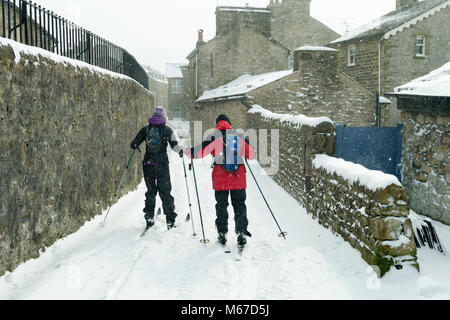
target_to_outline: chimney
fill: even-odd
[[[338,71],[338,50],[326,47],[310,46],[305,46],[298,49],[294,52],[294,71],[300,71],[303,73],[308,72],[314,74],[336,74]]]
[[[204,30],[202,29],[201,28],[198,32],[198,41],[199,43],[204,42],[204,40],[203,36]]]
[[[414,4],[420,2],[417,0],[396,0],[396,10],[402,9],[401,8],[411,4]]]

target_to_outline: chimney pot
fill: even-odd
[[[204,40],[203,41],[203,36],[204,30],[202,29],[201,28],[198,32],[198,42],[203,42]]]

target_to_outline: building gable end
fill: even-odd
[[[424,20],[446,8],[450,6],[450,0],[438,6],[437,6],[432,9],[401,25],[391,30],[384,34],[382,38],[387,40],[388,39],[392,36],[393,36],[399,32],[401,32],[406,29],[407,29],[416,24]]]

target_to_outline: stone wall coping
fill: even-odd
[[[334,125],[333,121],[327,117],[319,117],[315,118],[302,115],[280,114],[274,113],[266,109],[259,105],[254,104],[248,112],[250,114],[257,114],[257,113],[261,114],[261,117],[265,119],[270,119],[280,121],[281,123],[286,122],[290,123],[297,126],[304,126],[316,127],[324,123],[329,123]]]
[[[335,173],[352,183],[358,182],[370,190],[375,191],[386,188],[391,185],[396,185],[402,187],[402,185],[394,175],[387,174],[380,171],[370,170],[360,165],[337,158],[322,154],[316,156],[313,160],[313,166],[318,169],[322,168],[331,174]]]

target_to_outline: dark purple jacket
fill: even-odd
[[[167,163],[169,162],[167,151],[168,144],[175,152],[179,152],[180,147],[179,146],[172,129],[166,125],[166,121],[164,118],[154,117],[149,119],[149,125],[141,129],[138,135],[133,141],[131,145],[132,148],[139,146],[145,141],[147,140],[147,133],[151,127],[155,127],[160,130],[162,143],[161,144],[161,150],[160,154],[155,155],[151,155],[147,149],[143,161],[144,165],[153,165]]]

